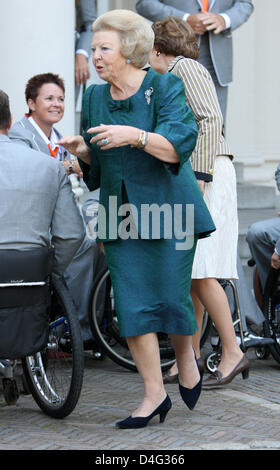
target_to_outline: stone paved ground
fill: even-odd
[[[30,395],[21,395],[15,406],[6,406],[2,391],[0,391],[0,450],[110,450],[136,450],[141,451],[158,450],[162,451],[187,450],[280,450],[280,395],[279,391],[280,367],[271,357],[267,360],[259,361],[254,354],[254,350],[249,350],[248,357],[252,360],[249,380],[242,380],[241,376],[236,378],[232,383],[222,390],[203,391],[198,404],[194,411],[189,411],[180,398],[176,385],[168,385],[167,390],[173,402],[173,406],[164,423],[159,425],[157,416],[147,428],[135,430],[120,430],[115,427],[115,422],[128,416],[137,405],[142,391],[141,381],[138,374],[124,369],[108,359],[101,361],[94,361],[86,352],[84,384],[81,396],[77,406],[70,416],[63,420],[55,420],[43,414]]]

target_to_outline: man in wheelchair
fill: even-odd
[[[8,138],[8,130],[11,124],[11,115],[8,95],[0,90],[0,211],[1,228],[0,233],[0,312],[1,318],[0,341],[0,358],[9,358],[20,357],[30,354],[28,343],[21,342],[22,337],[36,335],[28,342],[35,341],[34,349],[40,350],[42,338],[46,335],[43,327],[38,325],[46,315],[44,305],[46,301],[47,279],[51,273],[60,277],[65,271],[82,242],[85,235],[84,225],[73,195],[69,179],[63,166],[55,158],[48,158],[39,152],[13,142]],[[26,288],[20,288],[24,283]]]
[[[279,270],[280,266],[280,212],[278,216],[273,218],[256,222],[249,227],[247,235],[247,241],[258,271],[262,293],[263,295],[265,288],[271,269]],[[280,164],[276,168],[275,176],[276,184],[279,191],[280,189]]]

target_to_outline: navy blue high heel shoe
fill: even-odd
[[[179,383],[179,389],[181,396],[183,400],[190,410],[193,410],[199,398],[201,392],[202,384],[202,376],[204,375],[199,372],[200,374],[200,379],[198,383],[191,389],[188,388],[183,386]],[[198,370],[199,371],[198,363],[196,357],[195,358]]]
[[[148,423],[152,418],[158,414],[160,415],[160,423],[163,423],[169,410],[171,409],[172,405],[171,401],[168,395],[167,395],[165,399],[149,416],[145,417],[134,417],[130,416],[124,420],[120,421],[116,423],[116,426],[123,429],[134,428],[139,428],[146,427]]]

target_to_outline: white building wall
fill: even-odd
[[[254,0],[255,11],[247,23],[233,33],[234,37],[234,82],[230,85],[227,126],[227,138],[232,147],[238,161],[245,162],[244,175],[246,181],[274,185],[274,172],[277,165],[280,161],[280,144],[279,119],[280,89],[279,85],[280,65],[277,43],[278,29],[278,20],[280,12],[280,0]]]
[[[75,109],[74,100],[74,41],[75,19],[75,4],[73,0],[0,0],[0,61],[1,65],[0,86],[10,97],[10,103],[14,122],[22,118],[24,113],[28,111],[24,95],[25,86],[29,78],[36,74],[48,72],[57,73],[65,80],[66,92],[66,105],[64,118],[56,127],[64,134],[70,134],[74,132]]]

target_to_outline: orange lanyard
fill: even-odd
[[[59,147],[55,147],[55,149],[52,149],[49,143],[48,146],[50,153],[53,158],[56,158],[57,154],[59,150]]]
[[[202,11],[207,12],[209,9],[209,1],[207,0],[201,0],[202,6]]]
[[[59,147],[55,147],[55,149],[53,150],[50,145],[49,143],[48,146],[50,153],[53,158],[56,158],[57,154],[59,150]],[[28,119],[30,116],[30,114],[29,113],[25,113],[25,115]]]

